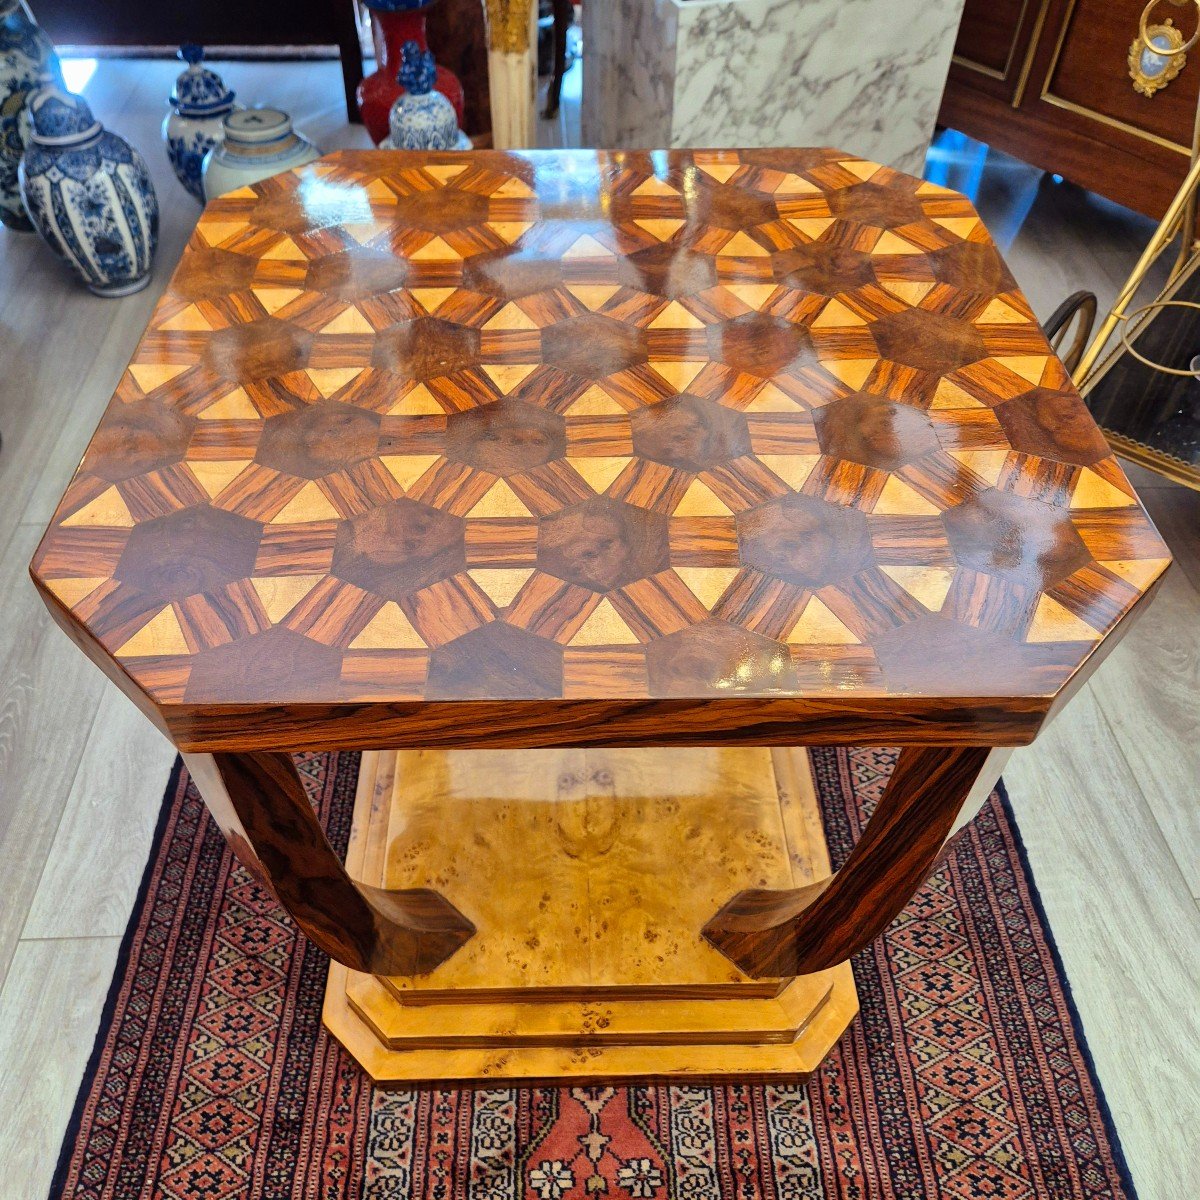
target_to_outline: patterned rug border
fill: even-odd
[[[182,758],[177,756],[163,791],[150,848],[118,952],[90,1054],[78,1086],[72,1112],[61,1141],[58,1159],[49,1192],[50,1200],[62,1193],[75,1142],[81,1127],[88,1094],[87,1084],[99,1068],[108,1032],[121,992],[121,981],[127,967],[140,920],[154,876],[154,869],[170,824],[171,804],[185,770]],[[1073,1032],[1086,1068],[1095,1084],[1096,1103],[1122,1185],[1131,1200],[1139,1198],[1076,1003],[1073,988],[1037,885],[1023,835],[1003,778],[995,789],[1007,818],[1030,898],[1061,985]]]

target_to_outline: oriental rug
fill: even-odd
[[[853,961],[862,1012],[820,1070],[805,1084],[375,1091],[320,1024],[327,963],[230,855],[183,770],[177,765],[52,1187],[52,1200],[518,1200],[710,1200],[824,1200],[1064,1200],[1133,1197],[1133,1190],[1006,797],[1000,788],[944,863],[883,938]],[[832,858],[842,862],[876,803],[895,758],[891,751],[829,749],[812,755]],[[302,757],[301,773],[335,846],[347,844],[358,766],[357,754]]]

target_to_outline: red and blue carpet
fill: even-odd
[[[840,1200],[1096,1200],[1134,1195],[1006,799],[995,794],[950,857],[883,939],[853,962],[862,1012],[819,1072],[806,1085],[375,1091],[320,1025],[326,962],[232,858],[184,774],[177,768],[57,1169],[52,1200],[375,1200],[396,1197],[442,1200],[568,1200],[596,1196],[659,1200],[836,1198]],[[814,765],[833,860],[844,859],[879,795],[895,757],[888,751],[815,751]],[[359,759],[344,753],[304,758],[301,771],[335,846],[347,843]]]

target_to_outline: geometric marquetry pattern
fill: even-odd
[[[420,155],[346,152],[230,194],[208,206],[34,562],[38,580],[159,704],[445,698],[776,695],[845,692],[1042,696],[1057,689],[1163,571],[1167,554],[970,203],[958,194],[833,150]]]

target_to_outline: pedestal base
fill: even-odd
[[[802,1078],[816,1068],[858,1010],[850,964],[796,979],[750,980],[699,936],[701,927],[724,902],[744,887],[801,887],[829,875],[828,861],[808,761],[803,751],[734,748],[677,750],[415,751],[364,754],[347,866],[360,881],[388,889],[432,887],[470,919],[478,931],[453,957],[423,976],[380,978],[331,964],[324,1011],[325,1024],[377,1083],[589,1080],[737,1076]]]

